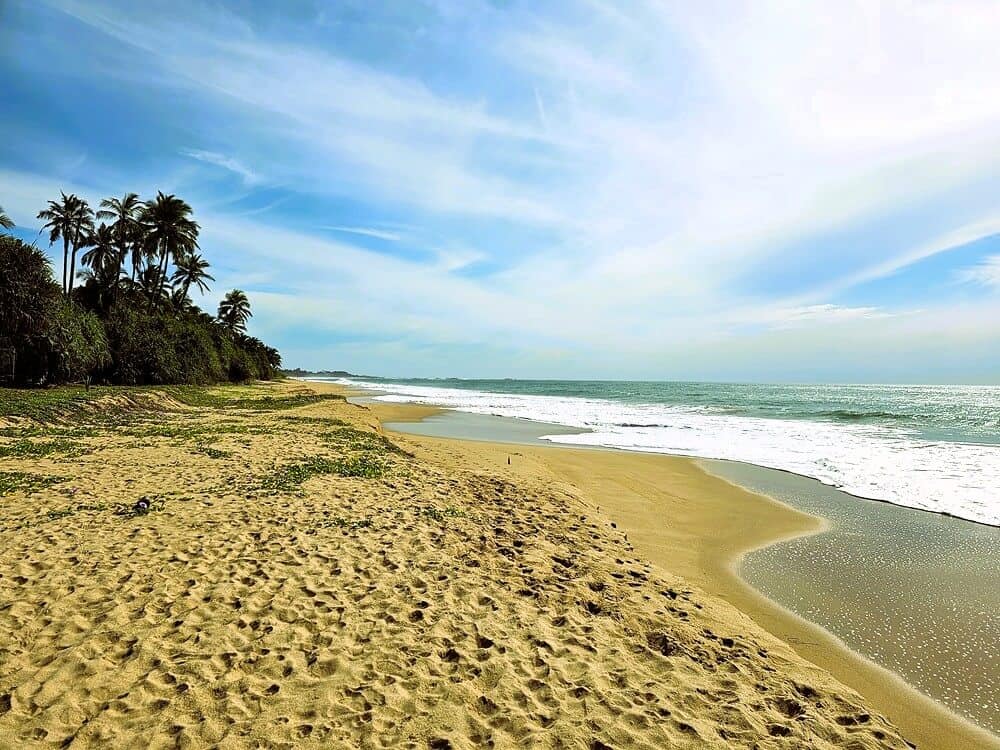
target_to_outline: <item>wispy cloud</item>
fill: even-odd
[[[45,94],[69,71],[79,71],[79,85],[116,86],[130,132],[149,132],[153,147],[99,143],[102,133],[83,115],[39,123],[10,105],[19,123],[8,170],[0,172],[0,200],[20,224],[29,222],[47,194],[71,181],[96,195],[168,185],[193,203],[205,230],[205,251],[217,253],[220,284],[252,282],[273,320],[288,320],[275,342],[312,330],[330,353],[349,332],[377,336],[383,357],[425,354],[441,375],[509,361],[582,368],[641,361],[664,377],[683,351],[691,362],[722,361],[737,336],[773,354],[775,371],[795,360],[795,349],[867,331],[874,353],[896,334],[916,351],[927,345],[920,324],[944,338],[949,325],[969,340],[969,314],[933,298],[936,282],[967,281],[964,294],[995,300],[992,260],[974,266],[958,249],[1000,232],[995,195],[1000,172],[1000,98],[983,95],[1000,84],[1000,50],[991,32],[1000,22],[1000,7],[989,0],[887,0],[877,5],[832,1],[807,10],[777,0],[563,4],[415,3],[403,20],[387,17],[374,5],[362,12],[327,6],[320,24],[296,28],[279,3],[239,8],[179,1],[179,8],[104,0],[46,0],[51,23],[25,24],[11,54],[28,61],[8,68]],[[913,273],[911,294],[882,300],[869,282],[903,277]],[[71,170],[25,153],[53,154],[89,154],[86,163]],[[941,263],[941,278],[920,278],[921,267]],[[51,54],[27,55],[41,35]],[[241,182],[207,179],[215,171]]]
[[[812,324],[816,322],[831,323],[889,317],[890,314],[876,307],[853,307],[828,304],[818,304],[775,310],[771,325],[776,328],[782,328]]]
[[[397,242],[401,240],[403,236],[401,233],[377,228],[365,227],[339,226],[324,226],[320,228],[340,232],[366,236],[393,242]]]
[[[223,169],[238,175],[246,185],[255,185],[261,182],[261,178],[258,174],[238,160],[216,152],[196,149],[182,149],[181,153],[185,156]]]
[[[959,282],[973,284],[1000,290],[1000,254],[986,257],[977,265],[961,269],[956,272],[956,277]]]

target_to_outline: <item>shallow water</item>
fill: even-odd
[[[526,420],[450,411],[427,417],[418,422],[386,423],[387,429],[414,434],[435,437],[442,437],[493,442],[502,442],[551,445],[539,438],[545,435],[567,435],[580,433],[581,430],[558,425]]]
[[[903,677],[905,681],[983,727],[1000,734],[1000,529],[888,504],[856,498],[805,477],[735,462],[701,461],[709,471],[746,488],[775,498],[795,508],[830,519],[831,529],[823,533],[779,543],[746,555],[740,575],[767,597],[833,633],[853,649]]]
[[[529,419],[581,430],[569,435],[553,431],[551,441],[741,461],[802,474],[854,494],[1000,526],[1000,386],[779,385],[653,382],[492,380],[488,381],[442,380],[438,381],[366,379],[343,381],[357,387],[383,390],[380,400],[434,404],[470,413]]]

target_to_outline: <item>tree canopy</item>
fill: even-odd
[[[84,199],[63,193],[38,214],[51,245],[59,243],[63,250],[62,285],[57,282],[45,253],[11,236],[0,235],[0,348],[14,353],[14,381],[19,384],[44,384],[82,380],[128,384],[204,383],[272,378],[282,364],[278,351],[245,332],[252,313],[248,296],[239,289],[228,292],[220,303],[217,318],[202,311],[190,300],[189,291],[210,292],[210,263],[198,252],[199,228],[190,205],[176,196],[160,193],[145,203],[134,193],[102,200],[96,215]],[[0,210],[0,226],[11,228],[13,222]],[[82,270],[75,271],[78,253]]]

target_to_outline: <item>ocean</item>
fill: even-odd
[[[858,496],[1000,526],[1000,386],[812,385],[785,385],[672,382],[519,380],[395,379],[354,377],[330,379],[356,387],[380,391],[379,400],[431,404],[462,411],[538,421],[579,429],[578,433],[546,436],[552,442],[733,460],[798,473]]]

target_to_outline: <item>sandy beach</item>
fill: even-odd
[[[364,407],[345,402],[330,385],[287,383],[222,389],[198,403],[154,393],[78,409],[54,422],[5,419],[0,446],[0,747],[261,747],[906,748],[990,747],[993,740],[758,596],[734,574],[734,561],[745,549],[816,529],[819,521],[711,476],[690,460],[600,451],[519,447],[392,434],[387,437],[379,422],[418,418],[433,410],[413,407]]]
[[[893,721],[907,739],[922,748],[1000,748],[999,738],[922,694],[893,673],[858,654],[833,635],[765,597],[739,576],[739,564],[744,554],[785,539],[818,533],[826,528],[825,520],[737,486],[698,467],[701,462],[683,457],[608,450],[592,450],[524,444],[491,443],[478,438],[473,442],[424,437],[456,450],[473,451],[476,461],[502,464],[512,452],[516,457],[513,468],[568,483],[627,535],[629,541],[644,558],[735,606],[810,662],[820,666],[863,695],[878,710]],[[367,405],[387,423],[400,425],[434,415],[428,407],[372,402]],[[549,426],[524,435],[550,432]],[[477,426],[476,433],[486,434],[485,428]],[[514,431],[511,438],[521,442]]]

